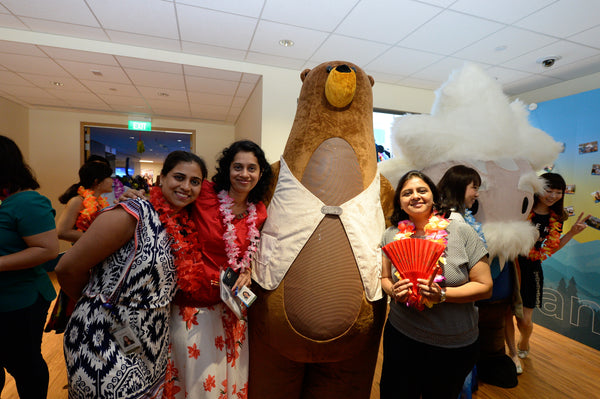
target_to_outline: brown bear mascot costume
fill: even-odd
[[[300,74],[303,82],[293,126],[281,159],[273,168],[278,179],[268,210],[269,217],[261,232],[261,242],[253,272],[257,301],[249,308],[250,344],[250,368],[249,397],[253,399],[340,398],[369,398],[387,305],[380,286],[381,253],[378,247],[385,227],[384,209],[391,209],[393,190],[388,181],[378,174],[372,119],[372,78],[351,62],[327,62]]]

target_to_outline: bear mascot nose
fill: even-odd
[[[350,104],[354,97],[356,89],[356,72],[346,64],[342,64],[333,68],[329,67],[329,74],[325,86],[325,94],[328,101],[331,105],[337,108],[343,108]]]

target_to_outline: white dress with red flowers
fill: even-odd
[[[172,306],[170,325],[170,355],[167,368],[164,398],[223,399],[247,399],[249,358],[247,326],[246,321],[238,319],[235,315],[220,299],[216,289],[217,294],[212,305],[200,305],[194,303],[193,293],[179,292]],[[225,232],[219,206],[219,201],[212,182],[204,181],[200,195],[195,203],[196,216],[194,220],[198,231],[199,243],[198,248],[205,266],[217,271],[227,266],[227,256],[223,236]],[[236,231],[236,242],[242,254],[250,243],[248,235],[247,217],[233,220]],[[256,206],[257,215],[256,226],[261,227],[266,217],[266,207],[259,202]]]
[[[221,303],[214,306],[201,308],[173,305],[171,314],[170,357],[167,368],[167,380],[173,381],[166,390],[165,398],[247,398],[248,370],[249,353],[247,342],[247,322],[238,319],[225,304]]]

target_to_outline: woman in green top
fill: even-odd
[[[58,256],[59,245],[54,220],[55,213],[49,200],[35,191],[39,186],[16,144],[11,139],[0,135],[0,324],[0,393],[5,383],[5,369],[14,377],[20,398],[46,398],[48,383],[48,369],[41,353],[42,334],[50,303],[56,296],[53,286],[42,264]]]

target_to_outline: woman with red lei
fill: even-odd
[[[406,398],[410,399],[457,398],[467,375],[474,366],[479,350],[478,315],[474,301],[490,297],[492,290],[492,280],[487,259],[487,250],[476,232],[459,214],[448,209],[435,209],[441,201],[436,187],[429,177],[418,171],[410,171],[400,179],[395,193],[394,211],[391,217],[392,226],[385,231],[382,242],[385,251],[386,246],[398,241],[419,240],[422,245],[429,247],[428,240],[442,246],[442,256],[437,260],[440,273],[436,272],[435,262],[429,277],[414,279],[408,274],[404,274],[402,264],[386,255],[383,259],[381,278],[382,288],[392,299],[383,339],[383,361],[380,385],[381,398]],[[430,252],[417,250],[415,254],[418,259],[427,258]],[[418,249],[419,242],[403,244],[405,249],[413,245]],[[441,363],[445,365],[440,371],[435,365]]]
[[[584,230],[586,226],[585,222],[591,215],[584,217],[582,212],[568,233],[561,236],[564,221],[569,217],[564,208],[564,196],[566,184],[561,175],[554,173],[545,173],[540,176],[546,181],[545,192],[541,195],[535,194],[533,208],[528,218],[533,225],[537,227],[539,234],[539,238],[527,257],[519,256],[518,261],[521,277],[520,291],[523,302],[523,318],[517,317],[517,326],[520,333],[520,337],[517,347],[515,347],[515,339],[507,339],[509,353],[517,367],[521,366],[519,359],[523,359],[528,356],[530,345],[529,341],[533,330],[532,314],[535,307],[541,307],[543,294],[543,280],[542,262],[560,249],[577,234]],[[509,326],[510,332],[514,335],[514,327]],[[512,318],[508,318],[507,325],[513,323]]]
[[[198,252],[202,259],[202,264],[178,268],[179,290],[174,301],[171,318],[170,355],[167,378],[169,382],[165,391],[165,398],[246,398],[248,386],[248,353],[247,324],[243,316],[240,320],[220,298],[220,271],[230,268],[239,275],[230,290],[235,295],[242,287],[251,285],[250,261],[257,248],[261,227],[267,216],[263,200],[271,183],[272,171],[261,148],[252,141],[237,141],[223,151],[218,163],[217,172],[212,181],[203,183],[202,192],[195,204],[196,220],[199,241]]]
[[[86,231],[60,260],[56,268],[59,283],[69,297],[79,299],[64,333],[64,349],[69,385],[69,398],[110,398],[117,397],[138,398],[161,397],[167,368],[170,306],[176,290],[176,269],[195,262],[196,227],[189,215],[192,205],[200,193],[206,170],[204,162],[195,154],[175,150],[166,157],[160,176],[161,186],[152,188],[149,201],[138,199],[121,203],[100,213]]]
[[[79,170],[79,182],[72,185],[59,198],[59,202],[66,205],[57,222],[57,228],[58,238],[73,243],[77,241],[87,229],[91,223],[101,210],[110,204],[100,195],[112,192],[112,169],[107,164],[96,162],[86,162]],[[75,306],[75,301],[71,299],[61,290],[52,310],[51,316],[45,328],[45,333],[54,330],[58,333],[63,333],[69,318]]]

